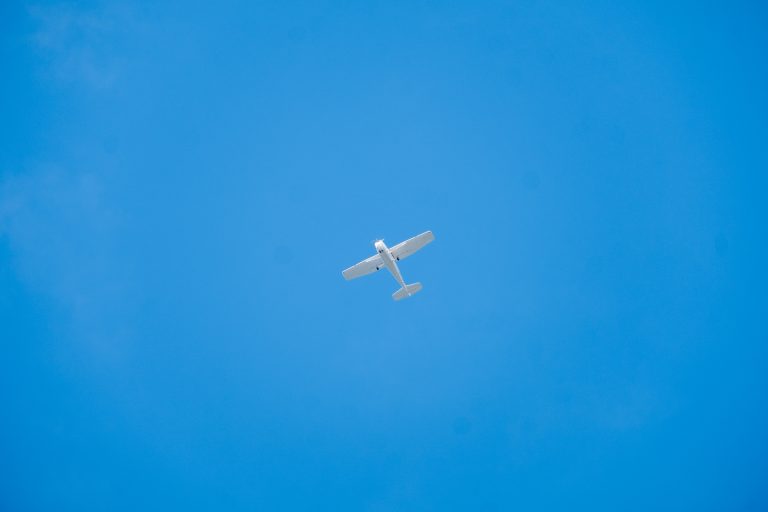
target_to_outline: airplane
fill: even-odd
[[[422,289],[421,283],[405,284],[396,262],[401,260],[415,253],[425,245],[434,240],[434,235],[430,230],[391,247],[387,247],[383,240],[377,240],[373,243],[378,253],[348,268],[341,273],[346,280],[351,280],[377,271],[386,267],[402,287],[391,295],[395,301],[409,297]]]

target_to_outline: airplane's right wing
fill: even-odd
[[[377,254],[352,266],[342,272],[343,276],[346,280],[354,279],[377,271],[384,266],[383,260],[379,254]]]
[[[428,231],[402,242],[391,248],[390,251],[393,257],[398,260],[402,260],[416,252],[425,245],[434,240],[434,234],[430,231]]]

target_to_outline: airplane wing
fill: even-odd
[[[342,272],[343,276],[346,280],[354,279],[377,271],[384,266],[383,260],[379,254],[377,254],[352,266]]]
[[[392,256],[398,260],[401,260],[415,253],[425,245],[434,240],[434,234],[430,231],[423,233],[398,244],[390,249]]]

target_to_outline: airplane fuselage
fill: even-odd
[[[402,287],[406,286],[398,267],[395,259],[392,255],[389,249],[383,241],[380,240],[375,242],[375,247],[381,258],[384,264],[396,280]]]

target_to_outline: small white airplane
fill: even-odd
[[[396,245],[389,249],[382,240],[377,240],[373,243],[378,253],[341,272],[346,280],[354,279],[377,271],[386,267],[401,286],[392,296],[395,301],[411,296],[422,289],[421,283],[405,284],[396,262],[401,260],[415,253],[425,245],[435,239],[430,230]]]

